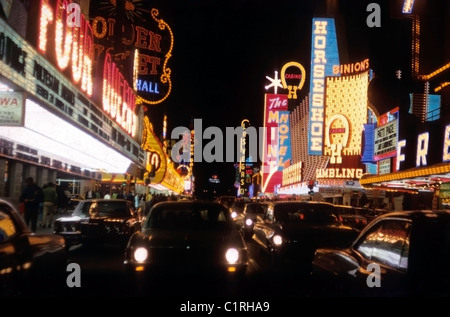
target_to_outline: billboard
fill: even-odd
[[[24,126],[24,95],[22,92],[18,92],[2,91],[0,94],[0,126]]]

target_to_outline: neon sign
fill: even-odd
[[[50,5],[48,0],[42,0],[39,24],[38,46],[38,50],[45,55],[54,54],[57,67],[62,71],[71,70],[72,78],[73,83],[80,86],[81,90],[91,97],[93,90],[93,82],[92,78],[93,64],[93,34],[91,26],[82,14],[77,22],[81,27],[74,27],[71,14],[66,10],[71,7],[71,1],[63,0],[57,0],[54,10]]]
[[[91,1],[90,13],[93,18],[92,25],[94,40],[94,55],[96,59],[111,51],[112,58],[121,69],[130,70],[134,67],[135,78],[124,72],[125,79],[129,81],[133,80],[133,85],[137,93],[136,102],[154,105],[162,102],[168,97],[172,89],[171,70],[168,66],[169,60],[172,55],[173,43],[173,32],[166,22],[158,17],[159,11],[154,8],[150,11],[150,18],[148,9],[143,6],[141,1],[129,2],[124,7],[117,1],[104,1],[100,4]],[[122,15],[124,11],[127,19],[118,19],[117,16]]]
[[[103,90],[102,97],[103,109],[133,137],[136,135],[137,125],[137,117],[134,112],[135,108],[135,97],[133,89],[129,85],[116,65],[113,63],[111,55],[108,53],[105,57],[103,72]]]
[[[324,122],[325,118],[324,114],[325,106],[325,78],[328,76],[333,76],[333,72],[332,65],[339,64],[339,55],[337,47],[337,41],[334,23],[334,19],[320,18],[313,19],[312,32],[311,67],[310,94],[310,104],[308,144],[308,153],[311,155],[323,155]]]
[[[341,76],[356,73],[365,71],[369,69],[369,59],[365,59],[362,61],[348,64],[334,65],[333,68],[333,73],[334,75],[338,75],[340,74]]]

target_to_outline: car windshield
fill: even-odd
[[[337,218],[332,207],[326,205],[316,204],[281,204],[276,206],[274,210],[274,217],[277,222],[292,223],[317,224],[333,224],[338,222]]]
[[[174,229],[206,230],[209,228],[225,227],[230,226],[230,222],[229,213],[224,209],[216,207],[198,207],[190,206],[186,207],[172,206],[156,207],[152,209],[144,226],[145,229],[153,228]]]
[[[90,216],[88,215],[99,217],[121,217],[130,215],[130,211],[127,205],[126,201],[81,201],[77,206],[73,214],[73,215],[84,216]]]

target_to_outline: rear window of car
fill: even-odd
[[[268,206],[264,204],[247,204],[245,211],[248,215],[249,213],[253,214],[265,214],[267,210]]]
[[[198,207],[200,208],[192,207],[183,208],[170,206],[168,207],[158,207],[152,209],[144,226],[147,229],[152,228],[175,229],[177,228],[182,229],[201,230],[210,228],[221,227],[226,227],[230,225],[229,215],[227,210],[216,208]]]
[[[336,207],[335,207],[337,211],[340,215],[353,215],[353,216],[358,214],[356,210],[356,209],[353,208],[349,206],[350,207],[344,207],[338,206]]]

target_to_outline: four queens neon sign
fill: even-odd
[[[92,78],[93,62],[93,32],[89,23],[85,20],[82,14],[76,24],[80,27],[74,27],[70,20],[72,14],[68,14],[68,9],[72,8],[71,2],[64,0],[57,0],[54,11],[47,0],[41,0],[41,12],[39,26],[38,47],[39,51],[46,55],[53,46],[57,67],[62,71],[69,70],[71,65],[72,81],[73,83],[80,86],[81,90],[91,97],[93,92],[93,82]],[[47,43],[51,35],[50,28],[54,28],[54,43]]]
[[[93,90],[93,49],[94,45],[92,28],[89,23],[80,12],[79,6],[68,0],[56,0],[55,9],[49,4],[50,0],[41,0],[41,8],[39,24],[38,50],[45,55],[54,54],[57,66],[62,71],[71,71],[73,83],[79,86],[83,92],[92,98]],[[106,54],[104,63],[102,101],[104,110],[134,138],[136,134],[137,126],[137,117],[134,113],[135,107],[135,93],[113,62],[110,55]],[[54,41],[52,38],[54,33]]]
[[[113,63],[111,55],[108,52],[105,57],[103,72],[103,88],[102,97],[103,109],[133,137],[135,136],[137,128],[137,117],[134,112],[135,106],[135,95],[133,90],[120,72],[117,66]]]

